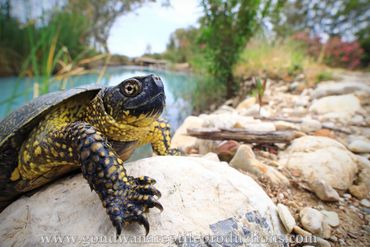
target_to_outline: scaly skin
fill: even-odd
[[[154,197],[160,197],[160,192],[152,186],[156,181],[148,177],[135,178],[127,175],[123,163],[137,146],[150,143],[155,153],[159,155],[178,154],[176,150],[170,150],[170,129],[168,123],[158,117],[162,110],[153,108],[146,112],[133,114],[131,109],[121,108],[122,114],[118,112],[113,112],[117,106],[107,105],[113,97],[113,103],[117,103],[115,97],[108,95],[110,91],[101,91],[87,106],[76,102],[70,102],[63,104],[47,115],[43,121],[30,134],[28,138],[23,144],[19,153],[19,165],[12,174],[12,181],[21,180],[24,190],[38,187],[47,181],[50,174],[60,171],[65,172],[80,165],[84,177],[88,182],[92,190],[96,190],[119,236],[124,225],[136,221],[144,226],[148,234],[149,225],[143,213],[153,206],[163,210],[162,206]]]

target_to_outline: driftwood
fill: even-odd
[[[253,118],[257,119],[271,121],[282,121],[294,123],[298,124],[302,123],[302,121],[297,119],[277,118],[271,117],[262,117],[256,116]],[[322,124],[322,128],[331,130],[339,132],[346,134],[351,134],[351,132],[347,130],[340,128],[334,127],[326,124]]]
[[[195,128],[186,130],[188,135],[202,139],[215,140],[231,140],[240,141],[246,143],[286,143],[290,142],[296,138],[300,137],[305,134],[301,132],[293,131],[251,131],[240,129],[228,129],[206,128]]]

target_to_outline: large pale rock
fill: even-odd
[[[154,209],[149,212],[148,217],[151,227],[145,246],[164,246],[175,245],[174,241],[181,242],[188,241],[186,237],[178,239],[185,233],[190,234],[204,244],[204,236],[210,236],[231,235],[241,240],[254,235],[264,237],[284,234],[278,218],[275,205],[258,184],[248,176],[244,175],[222,162],[216,162],[200,158],[180,157],[154,157],[134,162],[126,166],[129,174],[134,176],[147,175],[157,180],[156,186],[162,193],[160,200],[165,210],[161,213]],[[88,184],[80,174],[70,179],[61,180],[29,197],[23,197],[12,204],[0,214],[0,240],[1,246],[51,246],[41,242],[42,236],[75,236],[78,240],[85,239],[87,243],[99,237],[115,241],[115,231],[96,193],[90,191]],[[124,246],[143,246],[144,231],[143,227],[137,224],[133,224],[123,230],[121,237],[118,241],[123,241]],[[162,242],[153,243],[149,241],[162,236]],[[136,237],[136,242],[124,242]],[[74,245],[69,242],[70,246],[82,246],[81,242]],[[238,243],[228,243],[228,246],[238,246]],[[103,246],[118,246],[114,243]],[[265,244],[261,246],[281,246]],[[208,245],[216,244],[208,242]]]
[[[338,142],[330,138],[314,136],[304,136],[294,140],[290,146],[283,152],[280,152],[279,157],[279,162],[283,168],[284,167],[294,170],[299,170],[305,180],[311,183],[318,179],[322,179],[333,188],[341,190],[346,190],[352,183],[358,170],[357,160],[351,152],[347,150],[345,146]]]
[[[332,96],[328,96],[314,101],[310,108],[310,111],[320,114],[330,114],[332,118],[334,115],[338,118],[344,118],[348,119],[352,116],[357,112],[363,112],[360,102],[358,98],[352,94],[346,94],[348,95]]]
[[[196,137],[192,137],[187,135],[187,129],[192,128],[198,128],[202,127],[203,121],[201,118],[193,116],[188,116],[184,121],[182,125],[178,128],[173,137],[171,141],[171,147],[174,148],[178,148],[185,152],[186,153],[190,153],[192,148],[197,148],[196,145],[197,138]]]
[[[322,83],[318,84],[317,88],[314,90],[312,94],[314,98],[320,98],[325,96],[334,95],[339,95],[352,93],[358,91],[362,91],[366,92],[370,95],[370,86],[365,84],[366,83],[354,82],[330,82],[326,83]]]

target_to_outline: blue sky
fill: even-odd
[[[192,25],[196,25],[197,20],[201,15],[201,8],[200,8],[197,0],[171,0],[171,7],[162,7],[160,3],[150,3],[139,9],[134,13],[123,16],[117,19],[110,32],[110,35],[108,41],[108,46],[112,54],[123,54],[131,57],[142,55],[145,51],[147,46],[150,45],[152,52],[160,52],[164,51],[168,42],[171,33],[178,28],[185,27]]]

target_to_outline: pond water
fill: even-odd
[[[191,97],[195,83],[195,77],[189,74],[174,72],[143,67],[133,67],[123,66],[109,68],[101,79],[99,84],[106,85],[115,85],[123,80],[133,76],[139,76],[153,73],[161,77],[164,83],[166,96],[166,108],[162,116],[168,120],[172,127],[172,131],[178,128],[184,119],[192,113]],[[29,78],[23,79],[16,77],[8,77],[4,78],[0,78],[0,120],[8,114],[22,105],[32,100],[34,94],[33,89],[34,79]],[[65,81],[52,80],[49,91],[56,91],[62,88],[72,88],[77,86],[96,83],[99,77],[97,73],[93,73],[71,77]],[[144,156],[148,156],[150,152],[150,148],[146,147],[135,154],[134,159],[140,158]]]

